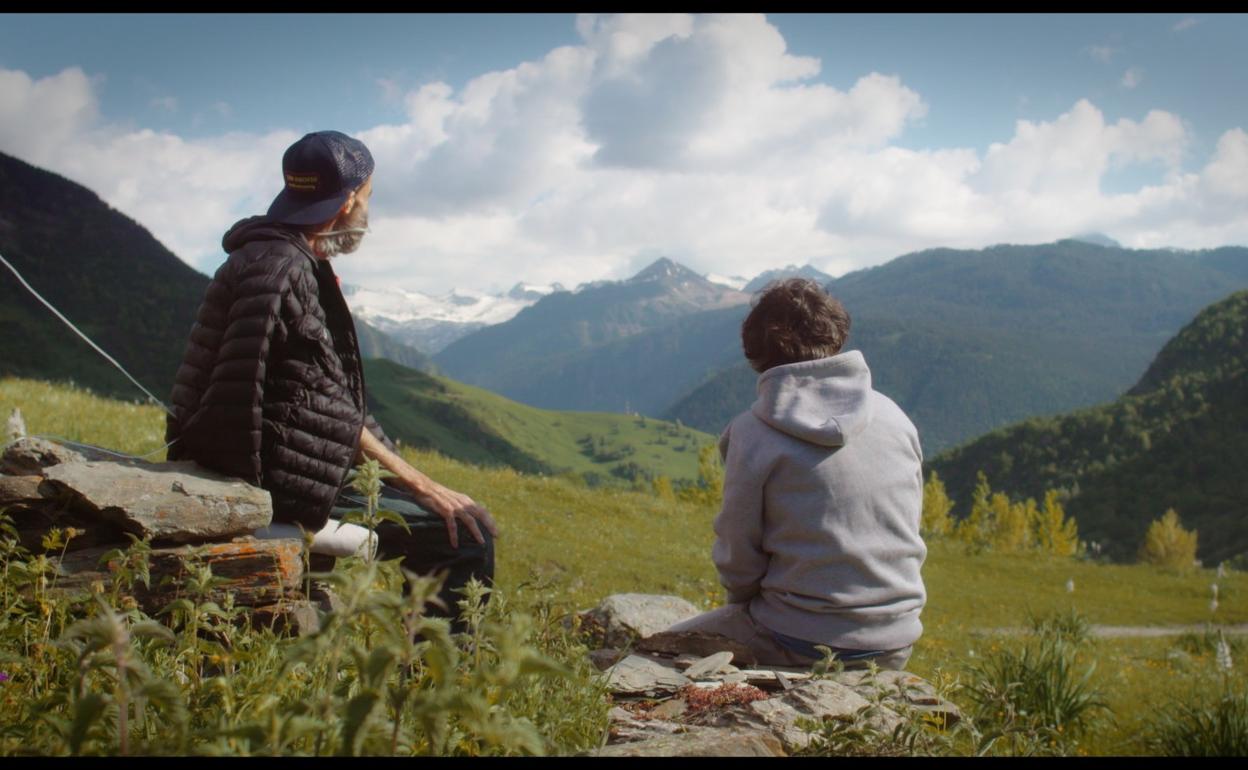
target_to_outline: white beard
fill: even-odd
[[[362,240],[368,225],[368,216],[357,207],[343,219],[340,228],[336,228],[331,225],[331,232],[338,231],[331,235],[317,237],[317,250],[323,258],[330,258],[343,254],[348,254],[357,250]]]

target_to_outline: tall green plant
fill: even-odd
[[[1088,731],[1108,708],[1102,693],[1091,684],[1095,662],[1081,668],[1077,654],[1078,643],[1087,638],[1087,624],[1074,616],[1032,620],[1037,633],[1019,645],[1005,648],[969,669],[969,683],[964,690],[974,705],[974,718],[983,735],[979,750],[1014,755],[1066,754],[1080,736]]]

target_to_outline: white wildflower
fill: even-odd
[[[1229,645],[1223,635],[1219,631],[1219,640],[1217,647],[1216,658],[1218,667],[1227,672],[1231,671],[1233,667]]]
[[[19,408],[15,407],[7,421],[6,430],[6,441],[15,441],[26,436],[26,427]]]
[[[1211,590],[1214,598],[1217,598],[1219,590],[1218,584],[1216,582],[1211,584]]]
[[[1209,606],[1210,613],[1213,614],[1217,612],[1218,606],[1218,600],[1216,594],[1211,600]]]
[[[1075,587],[1073,577],[1067,580],[1065,586],[1065,590],[1069,593],[1074,593]]]
[[[1217,577],[1220,579],[1225,577],[1225,569],[1224,562],[1220,562],[1217,569]]]

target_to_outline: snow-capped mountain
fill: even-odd
[[[540,285],[518,283],[505,293],[491,294],[469,290],[455,289],[444,295],[434,296],[415,291],[396,289],[375,289],[343,284],[344,296],[353,314],[401,341],[431,355],[438,352],[457,339],[477,329],[506,321],[547,294],[564,290],[560,284]]]

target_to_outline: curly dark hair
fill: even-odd
[[[751,311],[743,322],[741,332],[744,354],[756,371],[761,373],[775,366],[828,357],[837,354],[845,343],[850,329],[850,316],[841,303],[827,293],[814,281],[802,277],[770,282],[756,297]]]

